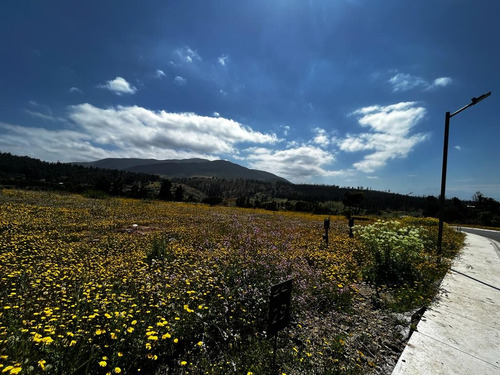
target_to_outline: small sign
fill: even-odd
[[[267,336],[271,337],[277,334],[281,330],[288,326],[290,322],[291,293],[292,289],[292,278],[281,283],[273,285],[271,289],[269,311],[267,332]]]

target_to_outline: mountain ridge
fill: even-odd
[[[186,159],[168,159],[164,160],[132,158],[107,158],[89,162],[74,162],[73,164],[89,167],[124,170],[129,172],[155,174],[163,177],[170,178],[203,177],[213,178],[242,179],[266,181],[272,181],[289,182],[289,181],[272,173],[260,170],[247,168],[235,163],[224,160],[210,160],[198,158]]]

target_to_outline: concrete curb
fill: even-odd
[[[437,299],[426,311],[393,370],[392,375],[448,374],[459,375],[481,374],[486,375],[500,375],[500,245],[494,241],[474,234],[467,234],[466,245],[454,260],[451,269],[442,281]]]

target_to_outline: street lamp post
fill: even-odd
[[[448,148],[449,130],[450,119],[454,116],[468,108],[478,103],[486,98],[492,94],[489,92],[476,98],[477,97],[472,98],[470,103],[456,111],[450,114],[450,112],[446,112],[445,117],[445,123],[444,140],[443,153],[442,176],[441,182],[440,205],[439,220],[438,235],[437,246],[439,256],[442,254],[442,245],[443,225],[444,215],[445,193],[446,183],[447,161]]]

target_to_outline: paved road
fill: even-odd
[[[489,230],[473,228],[459,227],[457,228],[463,232],[475,234],[491,239],[492,239],[498,242],[500,242],[500,231]]]
[[[492,240],[497,242],[491,242],[496,253],[499,258],[500,258],[500,231],[472,228],[458,228],[467,233],[479,235],[483,237]]]

